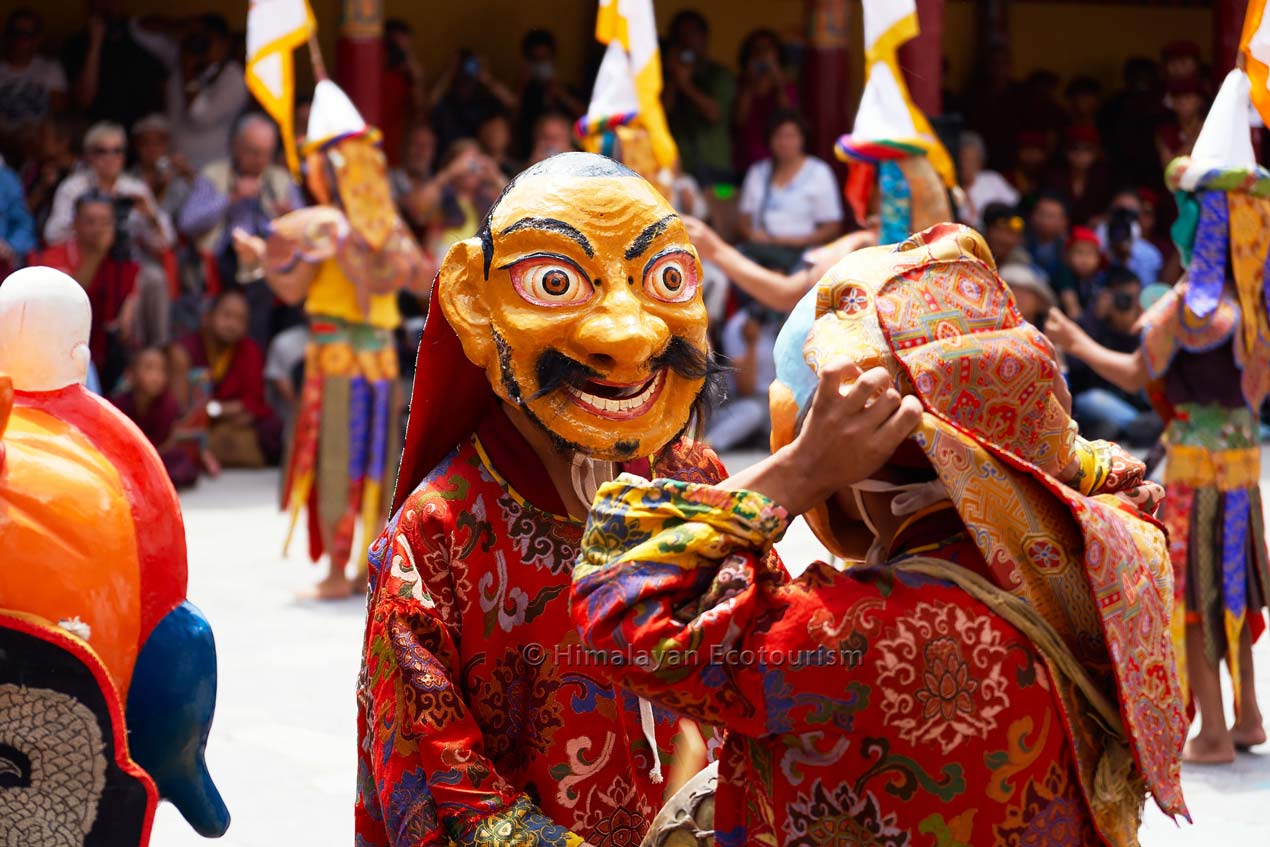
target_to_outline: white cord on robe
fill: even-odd
[[[856,507],[868,529],[874,534],[874,540],[866,555],[866,565],[875,566],[885,563],[889,547],[881,542],[879,531],[870,516],[862,497],[863,492],[898,492],[890,504],[892,514],[898,518],[913,514],[928,506],[949,498],[948,492],[939,478],[927,482],[898,485],[868,478],[852,486]]]
[[[639,708],[641,728],[646,741],[650,744],[653,766],[649,772],[649,777],[654,784],[661,784],[663,780],[662,766],[659,755],[655,730],[655,723],[653,709],[651,702],[641,697],[639,701]]]
[[[614,478],[614,463],[595,459],[581,453],[575,453],[571,461],[571,480],[575,493],[581,502],[589,509],[601,484],[610,481]]]
[[[614,463],[598,461],[581,453],[573,455],[571,466],[571,479],[575,493],[581,502],[589,506],[594,500],[600,484],[614,479]],[[652,704],[647,700],[641,697],[639,701],[640,724],[644,737],[651,749],[653,765],[649,772],[649,777],[654,784],[661,784],[664,778],[657,743],[654,714]]]

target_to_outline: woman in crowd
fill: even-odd
[[[776,33],[769,29],[758,29],[747,35],[739,50],[738,64],[740,75],[734,113],[735,135],[733,152],[736,171],[742,173],[767,156],[767,128],[776,111],[793,109],[797,101],[797,93],[794,85],[786,76],[783,68],[781,43]]]
[[[416,237],[421,237],[432,220],[432,213],[435,209],[438,192],[429,190],[436,176],[434,166],[437,150],[436,132],[425,122],[418,122],[409,127],[404,134],[401,164],[390,171],[389,180],[394,201],[402,211]]]
[[[512,156],[512,146],[513,142],[512,125],[509,115],[503,111],[496,111],[487,116],[478,126],[476,137],[483,153],[493,160],[504,177],[510,179],[522,170],[522,164]]]
[[[838,183],[832,170],[826,162],[806,152],[807,133],[799,114],[790,110],[780,110],[772,116],[767,137],[771,157],[755,163],[746,174],[741,193],[739,226],[745,245],[744,251],[762,265],[785,271],[796,268],[805,249],[827,243],[840,233],[844,214]]]
[[[977,227],[982,225],[982,212],[991,203],[1002,203],[1013,208],[1019,203],[1020,195],[1000,173],[986,167],[987,151],[982,135],[972,132],[962,132],[958,155],[959,178],[964,194],[959,210],[962,221]]]
[[[1165,103],[1173,116],[1164,122],[1156,132],[1156,145],[1161,166],[1166,166],[1175,158],[1190,153],[1203,123],[1207,103],[1203,82],[1197,77],[1172,78],[1168,81]]]
[[[441,257],[452,244],[475,235],[481,222],[490,206],[506,184],[506,179],[494,160],[482,152],[479,143],[474,139],[460,139],[451,146],[444,160],[438,201],[441,218],[439,240],[434,253]]]

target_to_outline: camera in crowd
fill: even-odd
[[[1134,231],[1138,222],[1138,214],[1135,210],[1126,208],[1116,208],[1111,211],[1107,224],[1107,244],[1112,247],[1130,242],[1134,239]]]
[[[111,257],[118,261],[126,261],[132,257],[132,248],[128,224],[129,218],[136,203],[136,198],[128,196],[116,196],[111,199],[114,212],[114,240],[110,250]]]

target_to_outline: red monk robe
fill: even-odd
[[[498,407],[492,408],[471,437],[443,459],[406,500],[370,551],[370,603],[362,677],[359,683],[359,765],[356,829],[359,847],[412,847],[423,844],[494,845],[576,845],[583,839],[596,847],[637,844],[663,801],[663,788],[649,776],[654,764],[640,720],[637,697],[609,686],[598,668],[584,664],[569,608],[570,577],[584,523],[569,517],[536,454]],[[657,474],[713,483],[726,475],[709,449],[679,441],[653,462]],[[674,747],[678,718],[658,708],[655,729],[660,761],[666,762]],[[627,467],[648,474],[647,460]]]

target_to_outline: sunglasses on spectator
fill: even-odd
[[[125,148],[122,146],[116,146],[112,147],[92,147],[89,152],[93,155],[111,155],[122,156],[125,152]]]

